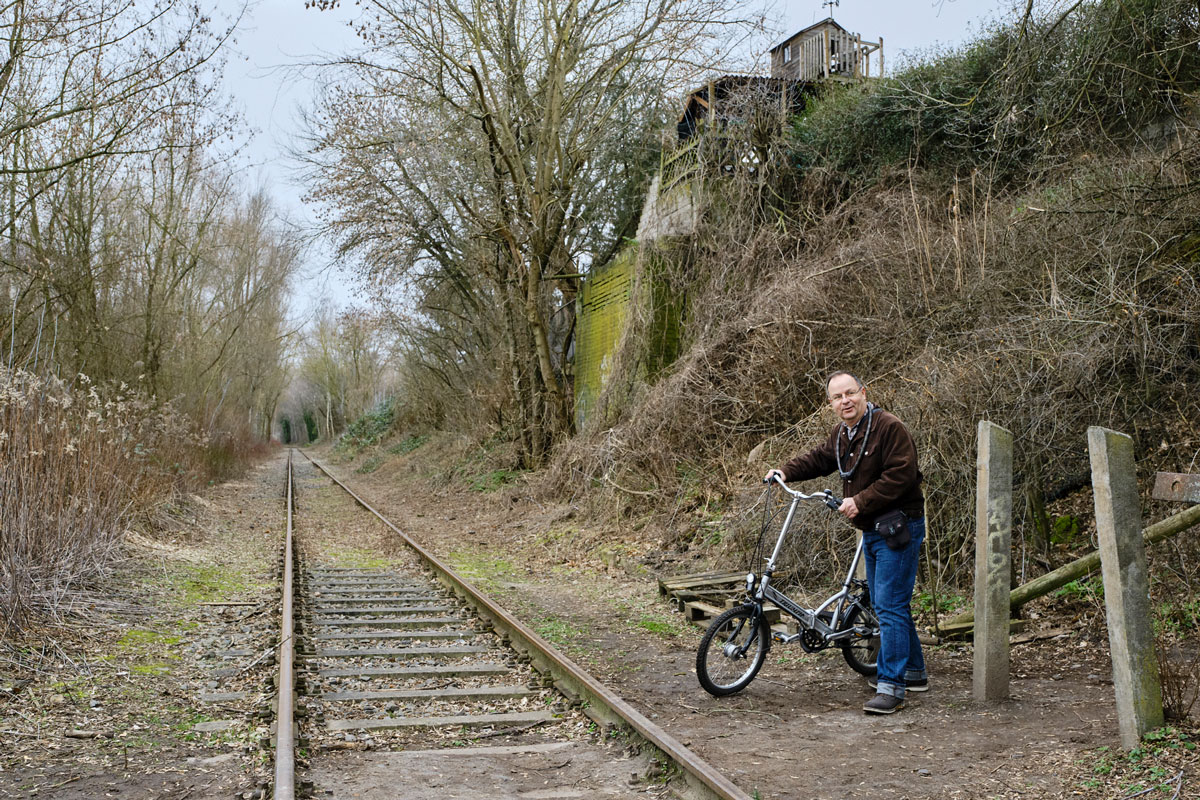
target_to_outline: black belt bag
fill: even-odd
[[[911,542],[911,534],[908,527],[908,519],[904,512],[898,509],[883,514],[876,518],[875,525],[875,531],[883,537],[888,547],[893,550],[901,550]]]

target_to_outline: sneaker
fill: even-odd
[[[864,705],[863,709],[865,713],[870,714],[884,715],[894,713],[904,707],[904,700],[890,695],[880,693]]]
[[[919,693],[929,691],[930,687],[928,678],[923,678],[905,682],[906,692],[915,692]],[[877,678],[868,678],[867,683],[873,689],[877,689]]]

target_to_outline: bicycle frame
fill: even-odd
[[[855,575],[863,555],[863,541],[861,536],[840,590],[826,599],[816,609],[805,609],[769,584],[796,510],[801,500],[817,500],[836,510],[841,502],[829,491],[809,495],[791,489],[776,475],[773,480],[793,498],[772,553],[763,572],[757,576],[752,572],[747,575],[747,590],[759,606],[769,600],[798,622],[803,630],[793,635],[774,634],[774,638],[786,644],[803,637],[805,631],[813,631],[819,634],[826,645],[853,636],[856,632],[854,628],[843,628],[843,623],[853,605],[849,601],[856,582]],[[831,609],[828,619],[821,615]]]

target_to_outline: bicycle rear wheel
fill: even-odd
[[[842,653],[848,665],[858,673],[867,677],[874,677],[877,673],[877,660],[880,647],[879,624],[873,610],[868,607],[854,605],[845,618],[843,629],[857,627],[864,630],[864,633],[856,633],[841,642]]]
[[[764,618],[757,614],[754,605],[748,604],[726,611],[715,619],[702,638],[696,658],[696,673],[701,686],[713,696],[725,696],[739,691],[749,685],[761,668],[769,645],[769,631]]]

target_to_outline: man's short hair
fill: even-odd
[[[857,376],[850,372],[841,370],[832,373],[828,376],[825,382],[826,391],[828,395],[829,386],[833,379],[845,375],[854,379],[856,383],[856,388],[861,389],[865,385]]]

